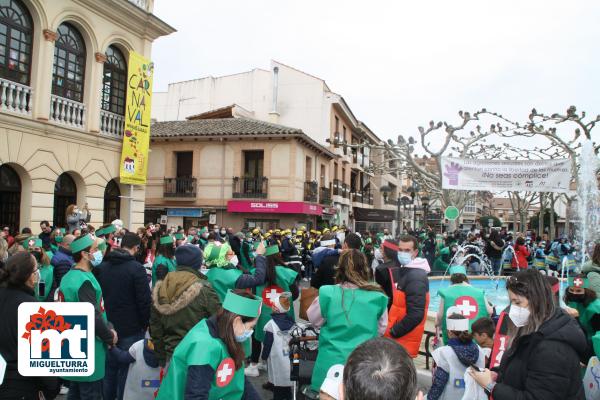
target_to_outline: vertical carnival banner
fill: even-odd
[[[120,166],[120,183],[142,185],[146,184],[150,135],[151,109],[152,85],[154,66],[152,62],[136,52],[130,51],[129,56],[127,90],[123,144]]]

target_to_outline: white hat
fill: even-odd
[[[119,230],[123,228],[123,221],[119,219],[116,219],[110,223],[113,225]]]
[[[447,309],[446,316],[446,326],[447,330],[460,332],[469,330],[469,321],[467,318],[459,319],[450,319],[449,317],[454,314],[462,315],[462,312],[460,308],[456,306],[452,306]]]
[[[340,396],[339,391],[340,384],[343,378],[344,365],[340,364],[336,364],[331,367],[328,371],[326,377],[321,386],[319,390],[323,392],[334,398],[335,400],[339,400]]]
[[[286,297],[290,299],[292,298],[292,293],[290,292],[283,292],[278,294],[273,298],[271,300],[272,303],[279,313],[285,313],[289,311],[290,307],[285,307],[281,304],[280,300],[282,297]]]

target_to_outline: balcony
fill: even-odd
[[[233,177],[232,190],[232,198],[267,198],[268,190],[268,179],[265,177]]]
[[[0,102],[2,111],[7,111],[24,115],[31,115],[31,110],[32,90],[30,87],[4,79],[0,78]]]
[[[318,194],[318,186],[317,182],[313,181],[312,182],[308,181],[304,183],[304,201],[307,202],[315,203],[317,202]]]
[[[320,187],[319,190],[319,203],[323,205],[332,205],[331,189],[326,187]]]
[[[54,95],[51,95],[50,114],[50,121],[60,124],[76,128],[83,129],[85,125],[85,115],[86,109],[84,104],[69,99]]]
[[[353,192],[352,195],[352,201],[355,202],[362,203],[363,201],[363,196],[362,192]]]
[[[178,178],[164,178],[164,197],[173,198],[196,198],[196,178],[192,177],[180,177]]]
[[[336,196],[341,196],[342,190],[342,182],[337,179],[334,179],[333,184],[333,195]]]
[[[117,138],[122,138],[124,131],[124,116],[107,111],[101,109],[100,114],[100,132],[104,135]]]
[[[345,198],[350,198],[350,188],[348,184],[344,183],[343,182],[342,187],[341,196]]]
[[[352,193],[352,201],[354,202],[372,205],[374,204],[373,198],[373,194],[371,193],[370,189],[365,189],[365,190],[357,192]]]

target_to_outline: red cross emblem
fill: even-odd
[[[575,287],[579,288],[583,287],[584,281],[580,278],[575,278],[573,282]]]
[[[478,304],[474,298],[470,296],[461,296],[456,300],[454,305],[460,309],[463,316],[470,320],[475,318],[477,316],[479,307]]]
[[[263,290],[262,296],[264,304],[271,308],[273,305],[272,300],[277,296],[284,292],[283,289],[276,285],[272,285],[267,287]]]
[[[227,358],[222,361],[217,369],[216,374],[216,385],[219,387],[225,387],[230,383],[233,378],[235,371],[235,364],[233,358]]]
[[[31,248],[35,246],[35,241],[36,240],[32,239],[28,241],[28,247]]]

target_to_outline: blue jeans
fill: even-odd
[[[105,376],[103,382],[102,389],[104,400],[112,400],[116,399],[121,400],[123,399],[123,393],[129,367],[129,364],[125,364],[119,363],[111,353],[107,351],[106,362],[106,367]],[[128,351],[131,345],[144,338],[144,332],[135,335],[123,338],[120,338],[116,346],[123,350]]]
[[[102,379],[97,381],[89,382],[83,382],[69,381],[69,391],[67,396],[67,400],[102,400],[102,391],[103,385]]]
[[[502,264],[502,259],[500,258],[489,258],[489,259],[491,263],[494,274],[494,275],[498,275],[500,271]]]

